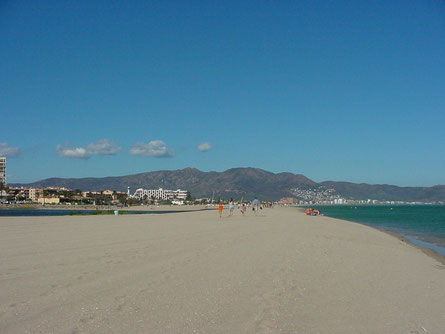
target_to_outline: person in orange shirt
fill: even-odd
[[[221,204],[220,203],[218,208],[219,212],[219,217],[222,218],[223,205]]]

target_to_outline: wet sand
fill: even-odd
[[[156,215],[33,217],[0,217],[0,333],[301,333],[445,333],[445,266],[436,259],[400,239],[366,226],[326,217],[308,217],[292,208],[263,209],[256,218],[249,210],[246,218],[236,211],[234,217],[219,219],[217,210]]]

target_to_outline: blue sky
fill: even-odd
[[[123,175],[163,169],[197,168],[204,171],[221,171],[234,167],[258,167],[274,172],[286,171],[303,174],[316,181],[329,180],[423,186],[445,184],[445,5],[442,1],[67,1],[0,1],[0,153],[8,157],[8,182],[29,182],[51,177],[75,177]]]

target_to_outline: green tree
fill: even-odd
[[[17,195],[15,199],[17,200],[15,201],[24,201],[26,199],[25,196],[21,195]]]
[[[131,198],[127,199],[127,204],[130,205],[139,205],[141,204],[141,200],[136,198]]]

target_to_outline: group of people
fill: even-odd
[[[310,208],[307,208],[306,212],[306,216],[307,215],[315,216],[322,215],[319,210]]]
[[[256,198],[250,203],[251,208],[254,213],[254,215],[257,215],[258,211],[258,210],[262,209],[260,201]],[[228,217],[233,216],[233,214],[235,209],[235,205],[233,199],[232,197],[229,202],[229,207],[228,205],[229,213]],[[247,207],[246,203],[242,203],[239,207],[240,211],[244,217],[246,215]],[[218,210],[219,212],[219,217],[222,218],[222,213],[224,208],[223,204],[219,204]]]

